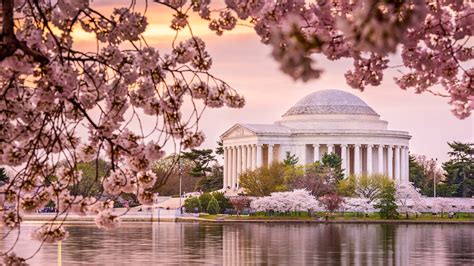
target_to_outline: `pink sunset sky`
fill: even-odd
[[[221,108],[217,109],[207,109],[200,123],[200,127],[207,136],[202,148],[215,148],[217,140],[222,133],[236,123],[263,123],[270,124],[279,119],[292,106],[304,96],[318,90],[329,89],[339,89],[355,94],[369,105],[385,120],[389,122],[389,129],[408,131],[412,137],[409,152],[435,158],[442,162],[448,159],[447,153],[449,149],[447,142],[455,141],[474,142],[474,120],[472,116],[461,121],[451,113],[448,99],[428,94],[416,94],[412,91],[403,91],[393,82],[393,77],[398,75],[398,69],[386,70],[382,85],[375,87],[369,87],[363,92],[350,88],[345,82],[344,73],[352,67],[352,60],[331,62],[320,57],[315,57],[319,66],[325,70],[321,78],[306,83],[295,82],[288,76],[279,71],[277,62],[270,55],[271,49],[261,43],[251,27],[240,26],[234,31],[218,37],[207,28],[207,22],[197,19],[192,19],[194,33],[205,41],[209,52],[213,58],[211,73],[224,80],[246,98],[246,106],[242,109]],[[171,15],[168,11],[153,2],[149,2],[147,14],[150,25],[145,33],[148,44],[161,50],[169,51],[174,32],[169,27]],[[95,48],[94,37],[79,30],[75,32],[76,44],[84,49]],[[92,6],[100,10],[108,10],[112,7],[128,6],[129,1],[94,1]],[[398,56],[394,56],[394,60],[389,65],[400,64]],[[184,32],[179,38],[185,39],[190,35]],[[139,5],[136,10],[144,10]]]

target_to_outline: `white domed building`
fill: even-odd
[[[337,153],[342,159],[342,166],[345,176],[377,173],[381,173],[401,182],[408,182],[408,149],[411,136],[405,131],[389,130],[387,121],[381,120],[379,115],[361,99],[350,93],[338,90],[323,90],[312,93],[301,99],[283,115],[281,120],[271,124],[236,124],[220,136],[224,147],[224,189],[235,189],[239,187],[239,175],[243,172],[263,166],[267,166],[274,161],[281,161],[285,158],[287,153],[294,154],[299,158],[299,164],[307,164],[320,160],[325,153]]]

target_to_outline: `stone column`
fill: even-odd
[[[377,169],[379,174],[383,174],[384,173],[383,154],[383,145],[379,144],[378,147],[378,169]]]
[[[228,159],[227,166],[228,164],[227,179],[227,186],[231,188],[232,187],[233,169],[233,151],[232,147],[227,147],[228,151]]]
[[[256,155],[256,168],[258,168],[262,166],[262,146],[261,144],[257,144]]]
[[[249,171],[252,169],[252,146],[250,145],[245,146],[247,147],[247,156],[246,154],[247,162],[247,166],[246,170]]]
[[[409,181],[409,148],[407,145],[405,148],[406,157],[405,155],[405,166],[406,164],[405,171],[405,182],[408,183]]]
[[[373,145],[368,144],[367,147],[367,175],[371,175],[373,172],[373,166],[372,153],[372,149]]]
[[[405,182],[408,180],[408,166],[409,168],[408,161],[408,147],[406,146],[404,147],[403,148],[404,153],[403,160],[403,164],[406,166],[402,169],[404,170],[403,177],[402,181]]]
[[[267,164],[268,168],[272,163],[274,159],[273,156],[274,146],[273,144],[269,144],[268,147],[267,152],[268,150],[268,166]]]
[[[360,175],[361,173],[361,163],[360,148],[360,144],[355,144],[354,147],[354,174],[356,175]]]
[[[231,188],[235,188],[235,186],[237,178],[237,149],[235,145],[233,148],[232,146],[232,169],[231,182],[230,186]]]
[[[304,144],[298,146],[299,148],[299,154],[300,154],[299,158],[299,162],[303,165],[307,164],[306,163],[306,145]]]
[[[395,167],[394,176],[395,180],[400,181],[400,146],[396,145],[398,146],[395,146]]]
[[[388,177],[392,178],[393,180],[393,146],[389,145],[387,149],[387,171]]]
[[[407,169],[408,167],[408,159],[407,148],[406,146],[402,146],[401,149],[401,166],[402,164],[401,171],[401,182],[406,182],[408,179]]]
[[[277,161],[283,162],[285,160],[286,156],[286,145],[280,144],[279,151],[279,160]]]
[[[241,145],[242,153],[242,166],[241,173],[245,172],[247,169],[247,147],[248,146],[244,145],[242,147]]]
[[[237,186],[239,177],[242,171],[242,146],[238,145],[240,146],[237,146],[237,172],[236,181],[235,183],[237,188]]]
[[[313,144],[314,154],[314,162],[319,161],[320,159],[320,155],[319,144]]]
[[[224,147],[224,164],[223,169],[224,171],[223,176],[224,174],[223,183],[223,189],[226,189],[228,185],[228,167],[229,169],[228,163],[229,159],[228,152],[228,148],[226,147]]]
[[[404,148],[402,145],[400,148],[400,177],[399,182],[404,181],[405,169],[405,157]]]
[[[347,145],[347,166],[348,172],[347,170],[348,175],[351,175],[351,152],[350,154],[351,146],[349,145]]]
[[[257,163],[257,147],[256,145],[252,145],[252,150],[251,148],[252,156],[252,170],[255,170],[257,166],[256,167]]]
[[[334,145],[332,144],[327,144],[328,151],[327,152],[328,154],[333,153],[334,153]]]
[[[344,170],[344,176],[347,177],[349,176],[349,166],[347,152],[347,145],[345,144],[341,144],[341,156],[342,162],[341,166]]]

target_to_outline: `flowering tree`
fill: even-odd
[[[311,192],[312,196],[319,197],[329,193],[334,193],[336,189],[336,182],[338,181],[338,177],[336,171],[332,167],[323,164],[319,162],[314,162],[316,163],[309,164],[305,166],[304,171],[302,167],[300,172],[298,168],[294,168],[295,171],[291,172],[290,178],[286,178],[289,182],[289,187],[296,189],[305,189]]]
[[[424,204],[423,198],[420,193],[420,189],[416,188],[410,183],[409,184],[405,183],[401,183],[397,182],[395,186],[396,188],[396,192],[395,196],[396,200],[396,205],[397,203],[399,213],[405,213],[407,219],[410,214],[418,214],[426,208]]]
[[[235,196],[228,199],[236,211],[237,215],[240,215],[241,212],[244,208],[249,206],[251,202],[251,198],[244,196]]]
[[[432,212],[435,213],[441,213],[441,217],[443,217],[444,213],[447,212],[455,211],[456,209],[456,203],[450,198],[432,198],[430,201],[429,205],[431,205]]]
[[[171,52],[165,53],[149,46],[142,33],[147,29],[147,16],[135,9],[136,1],[130,1],[130,6],[114,8],[110,15],[97,10],[86,0],[1,0],[0,68],[0,165],[14,167],[15,172],[1,190],[7,204],[15,205],[14,211],[3,212],[3,223],[11,230],[19,227],[22,214],[36,211],[53,199],[60,212],[54,220],[64,220],[69,212],[97,215],[97,224],[102,227],[116,227],[118,215],[111,212],[112,200],[122,193],[133,193],[144,204],[153,202],[153,194],[149,191],[156,178],[150,170],[153,161],[164,156],[163,145],[173,141],[182,149],[198,147],[205,138],[198,125],[203,109],[226,106],[239,109],[246,102],[227,83],[210,73],[212,59],[203,40],[193,34],[188,18],[192,11],[209,23],[209,28],[219,34],[234,29],[240,19],[252,25],[264,44],[270,45],[282,71],[297,80],[305,81],[320,77],[322,69],[315,67],[314,54],[320,54],[331,60],[350,58],[354,60],[354,68],[345,74],[349,86],[362,90],[368,85],[376,86],[381,84],[383,73],[389,66],[389,55],[399,50],[402,59],[401,74],[396,81],[402,89],[414,88],[417,93],[428,92],[449,97],[455,115],[462,119],[469,116],[474,105],[474,68],[470,64],[474,55],[469,37],[473,35],[474,9],[471,1],[424,0],[357,0],[304,1],[227,0],[223,8],[211,10],[211,1],[155,0],[157,4],[166,7],[175,14],[169,26],[178,33],[187,30],[191,35],[191,39],[173,42]],[[76,169],[76,163],[96,160],[101,154],[111,162],[111,170],[100,182],[110,200],[72,195],[68,189],[79,182],[82,173]],[[73,33],[78,27],[95,36],[96,49],[84,51],[77,48]],[[37,234],[37,239],[60,240],[67,234],[47,223]],[[8,249],[2,253],[9,263],[18,259]],[[154,127],[148,131],[143,130],[142,121],[153,121]],[[182,110],[183,105],[193,106],[193,111],[186,115]],[[87,130],[87,139],[78,138],[79,129]],[[437,86],[444,88],[444,93],[432,90]]]
[[[373,201],[379,198],[383,191],[385,187],[393,185],[391,179],[386,176],[377,174],[373,174],[369,176],[363,175],[355,178],[355,182],[354,189],[355,195],[361,198],[366,198],[372,202]]]
[[[0,54],[0,165],[12,166],[16,170],[1,190],[7,204],[15,206],[12,210],[3,212],[3,223],[10,231],[18,228],[24,214],[35,212],[53,200],[59,210],[57,216],[38,230],[34,238],[44,241],[60,240],[67,236],[62,227],[53,226],[53,222],[62,222],[70,211],[82,215],[95,214],[98,227],[112,228],[117,226],[119,214],[112,212],[113,200],[123,193],[134,193],[142,204],[152,204],[154,194],[149,190],[154,186],[156,177],[150,169],[154,161],[164,156],[163,146],[173,140],[182,150],[199,146],[204,141],[204,136],[197,124],[204,108],[218,108],[224,106],[239,108],[244,105],[244,99],[233,91],[228,84],[210,73],[212,60],[203,41],[192,33],[190,39],[173,43],[171,52],[163,53],[148,45],[142,34],[147,28],[147,16],[135,10],[133,0],[130,6],[114,8],[112,14],[106,15],[93,8],[88,0],[24,1],[2,0],[2,10]],[[111,169],[103,179],[96,180],[103,186],[107,200],[99,200],[103,195],[89,198],[71,194],[70,189],[78,184],[82,174],[76,167],[79,162],[90,162],[101,155],[110,161]],[[97,49],[89,51],[78,50],[72,32],[79,27],[96,36]],[[178,31],[190,25],[187,21],[177,17],[172,22],[172,28]],[[160,3],[177,12],[182,10],[177,1]],[[13,247],[2,252],[6,260],[21,260],[11,253]],[[185,116],[182,108],[185,104],[195,108]],[[88,131],[87,139],[79,138],[78,130]],[[155,127],[145,132],[143,125],[144,120]]]
[[[252,171],[247,171],[242,173],[239,178],[239,186],[244,190],[247,195],[260,197],[263,196],[267,196],[276,191],[284,191],[288,189],[285,183],[285,179],[287,168],[283,163],[275,162],[267,167],[263,166]]]
[[[344,199],[342,197],[335,193],[330,193],[318,198],[318,200],[325,208],[328,212],[332,213],[339,209],[343,203],[344,201]]]
[[[343,209],[346,211],[351,212],[362,213],[366,215],[369,213],[372,213],[377,211],[374,206],[375,202],[373,200],[366,198],[344,198]]]
[[[222,11],[219,20],[211,20],[210,27],[219,34],[235,25],[235,15],[241,19],[250,19],[262,42],[273,47],[272,55],[280,64],[280,69],[296,80],[306,81],[319,78],[323,70],[315,65],[314,55],[320,55],[332,60],[347,58],[352,59],[354,68],[345,74],[346,81],[352,87],[363,91],[367,85],[376,86],[381,84],[385,69],[398,68],[401,75],[395,78],[396,83],[403,89],[413,88],[416,93],[428,92],[449,98],[453,113],[460,118],[468,117],[474,107],[474,68],[472,64],[474,53],[470,38],[474,32],[474,6],[471,0],[403,0],[399,1],[377,0],[321,0],[313,1],[295,0],[265,1],[227,0],[227,9]],[[400,53],[402,63],[390,64],[390,53]]]
[[[304,211],[317,209],[319,205],[314,196],[311,195],[309,191],[302,189],[297,189],[289,192],[275,192],[268,196],[257,198],[252,201],[250,207],[258,211],[269,211],[271,210],[279,212]]]

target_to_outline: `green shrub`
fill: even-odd
[[[196,213],[201,211],[202,207],[201,203],[198,197],[190,197],[185,200],[184,205],[185,208],[188,213],[192,212]]]
[[[384,186],[378,198],[379,198],[379,203],[373,206],[380,209],[380,217],[384,219],[394,219],[398,218],[399,214],[397,211],[397,206],[395,197],[396,191],[396,189],[392,181],[390,185],[388,185]]]
[[[232,209],[233,207],[233,206],[229,200],[229,199],[225,197],[224,193],[220,192],[213,192],[212,195],[217,201],[220,207],[220,211],[223,212],[224,212],[225,209]]]
[[[208,192],[204,193],[200,196],[199,197],[200,203],[201,201],[201,205],[204,209],[207,208],[208,205],[212,197],[213,197],[211,193],[206,193]]]
[[[207,212],[210,214],[215,214],[219,213],[220,209],[218,201],[212,195],[211,198],[208,204],[207,208]]]

